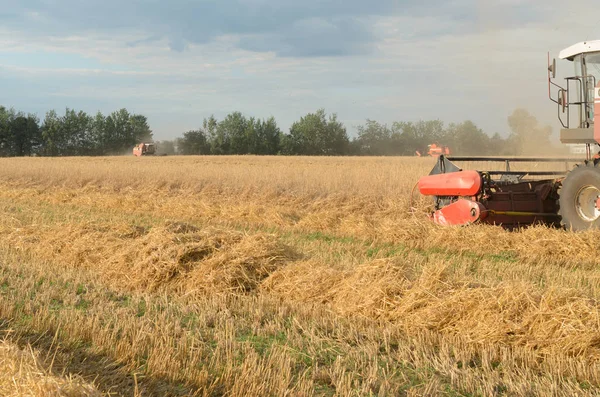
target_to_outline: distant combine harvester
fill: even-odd
[[[140,143],[134,147],[133,150],[133,155],[138,157],[145,156],[152,156],[156,155],[156,145],[153,143]]]
[[[423,155],[428,156],[434,157],[438,157],[442,155],[448,155],[450,154],[450,150],[448,146],[442,145],[438,145],[434,143],[435,144],[432,144],[428,145],[428,149],[424,154],[417,150],[416,153],[417,156],[422,157]]]

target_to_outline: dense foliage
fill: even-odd
[[[343,123],[339,121],[336,114],[327,115],[324,109],[320,109],[301,118],[292,124],[287,134],[282,131],[273,117],[265,120],[246,116],[239,112],[230,113],[221,121],[212,116],[204,120],[200,128],[185,132],[180,138],[158,142],[158,153],[192,155],[240,155],[244,154],[265,155],[335,155],[412,156],[417,152],[426,153],[428,145],[434,143],[451,147],[452,154],[475,155],[538,153],[551,147],[550,141],[551,127],[540,126],[535,118],[523,109],[518,109],[507,119],[511,132],[505,136],[498,134],[488,135],[471,121],[447,124],[439,120],[412,122],[395,122],[389,125],[370,120],[357,127],[357,136],[350,138]],[[125,108],[104,116],[101,112],[93,116],[66,108],[64,115],[59,115],[54,111],[49,111],[41,122],[37,116],[0,107],[0,156],[74,156],[128,154],[136,143],[153,140],[146,116],[129,113]]]
[[[350,138],[344,125],[337,118],[336,114],[328,115],[321,109],[314,113],[310,113],[293,123],[288,133],[284,133],[278,128],[274,119],[262,120],[247,118],[238,112],[231,113],[220,122],[213,117],[204,120],[202,128],[184,133],[182,138],[171,141],[163,141],[160,146],[166,153],[195,154],[334,155],[412,156],[417,152],[426,153],[429,144],[435,144],[449,146],[453,154],[468,155],[495,155],[537,153],[546,152],[552,148],[550,140],[551,128],[547,126],[540,126],[537,120],[525,110],[519,108],[507,119],[511,132],[505,136],[499,134],[489,135],[471,121],[446,125],[439,120],[412,122],[395,122],[391,125],[383,124],[373,120],[366,120],[365,124],[357,127],[357,137]]]
[[[133,146],[139,142],[152,139],[152,134],[145,116],[141,115],[130,114],[126,109],[116,111],[107,116],[97,113],[94,117],[81,111],[77,112],[71,109],[66,109],[63,116],[54,111],[49,111],[41,123],[37,116],[0,107],[0,156],[29,156],[33,155],[52,156],[109,155],[117,154],[130,153]]]

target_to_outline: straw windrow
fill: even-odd
[[[77,377],[66,377],[53,374],[50,365],[46,363],[28,345],[27,350],[23,350],[3,339],[0,343],[0,396],[37,396],[60,397],[98,397],[102,395],[96,388]]]

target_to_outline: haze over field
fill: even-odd
[[[542,121],[556,125],[555,109],[545,96],[545,52],[555,52],[578,41],[600,38],[598,19],[591,0],[533,2],[505,0],[488,5],[466,0],[421,2],[384,0],[379,2],[339,1],[240,0],[215,2],[161,1],[62,1],[59,6],[39,0],[2,0],[0,18],[0,104],[42,116],[49,109],[77,108],[92,113],[123,107],[147,116],[157,139],[171,139],[184,131],[198,127],[204,117],[214,113],[219,118],[235,110],[258,117],[275,116],[284,130],[305,113],[324,107],[329,112],[336,112],[351,132],[368,117],[385,123],[437,118],[449,122],[471,119],[489,133],[508,131],[506,118],[516,107],[525,106]],[[560,65],[559,73],[571,72],[567,65]]]

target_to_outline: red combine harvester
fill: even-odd
[[[442,155],[446,155],[446,156],[450,155],[450,150],[448,146],[440,145],[438,145],[434,143],[435,144],[428,145],[427,156],[436,157],[438,157]],[[420,151],[416,151],[416,155],[420,157],[422,157],[423,156]]]
[[[139,157],[144,156],[155,155],[156,153],[156,147],[154,143],[140,143],[133,148],[133,155]]]
[[[579,43],[561,51],[559,58],[573,62],[575,69],[575,76],[566,78],[565,88],[553,82],[556,76],[556,61],[549,62],[548,73],[549,98],[558,105],[558,116],[563,128],[560,133],[561,142],[567,144],[586,144],[585,158],[545,158],[453,157],[441,155],[431,173],[419,180],[418,186],[422,195],[433,196],[435,209],[431,216],[434,222],[441,225],[464,225],[477,222],[496,224],[511,228],[540,223],[551,225],[560,225],[575,231],[600,228],[600,159],[592,154],[592,145],[600,145],[600,40]],[[496,169],[485,171],[464,170],[453,162],[489,162],[496,165]],[[551,87],[557,90],[557,99],[552,98]],[[594,124],[595,114],[599,114],[599,124]],[[522,170],[526,164],[531,170]],[[499,171],[498,164],[503,165]]]

